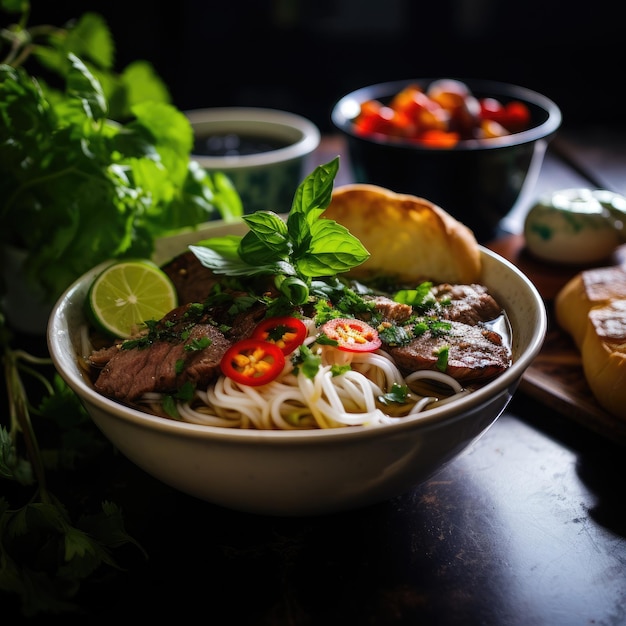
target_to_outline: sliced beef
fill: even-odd
[[[399,303],[391,299],[384,296],[376,296],[370,299],[375,302],[375,309],[383,318],[383,320],[398,324],[408,320],[413,313],[413,309],[410,305]]]
[[[157,333],[154,340],[142,342],[140,336],[135,348],[124,349],[121,342],[112,349],[108,348],[95,352],[91,357],[92,364],[101,365],[106,361],[95,382],[95,387],[106,395],[127,402],[132,402],[148,392],[172,393],[188,381],[203,387],[213,380],[219,373],[219,363],[224,353],[232,343],[206,316],[196,319],[188,315],[189,305],[184,305],[171,312],[157,324]],[[210,339],[210,345],[201,349],[188,349],[206,336]]]
[[[445,283],[433,287],[431,291],[441,305],[438,309],[438,316],[445,319],[462,322],[470,325],[493,320],[502,314],[502,308],[488,292],[485,286],[476,284],[468,285],[449,284]]]
[[[219,278],[209,269],[203,266],[196,256],[191,251],[187,251],[176,257],[168,263],[162,266],[163,271],[169,276],[176,288],[180,305],[194,302],[203,302],[209,295],[215,284],[219,282]]]
[[[185,251],[161,267],[170,278],[176,289],[180,305],[194,302],[202,303],[210,296],[215,285],[221,282],[223,287],[227,292],[229,288],[224,285],[225,277],[217,274],[202,264],[192,251]],[[245,278],[246,285],[252,292],[269,296],[277,296],[272,276],[254,276]]]
[[[472,325],[493,320],[502,315],[502,309],[495,299],[489,294],[486,287],[478,284],[464,285],[443,283],[432,287],[430,291],[433,297],[432,306],[418,307],[414,310],[411,306],[397,302],[385,296],[366,297],[364,299],[375,302],[375,310],[383,317],[383,321],[400,324],[409,319],[413,314],[426,315],[443,319],[461,322]]]
[[[90,355],[89,358],[90,363],[97,368],[103,367],[118,353],[120,346],[118,342],[112,345],[101,349],[94,350]]]
[[[237,340],[243,339],[249,337],[256,326],[264,317],[267,311],[267,306],[261,303],[256,303],[253,307],[235,315],[236,316],[224,320],[225,323],[231,326],[230,330],[226,332],[227,336]]]
[[[470,325],[451,320],[451,329],[442,333],[434,333],[429,330],[413,340],[406,346],[389,348],[389,352],[394,358],[399,368],[406,374],[417,370],[436,369],[439,349],[449,346],[447,373],[462,383],[484,381],[492,378],[510,367],[510,351],[503,343],[500,335],[480,325]]]

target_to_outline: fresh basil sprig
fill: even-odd
[[[217,274],[233,276],[273,275],[276,288],[295,305],[307,302],[312,279],[322,277],[328,277],[345,272],[367,260],[370,255],[361,242],[344,227],[333,220],[320,218],[331,201],[334,180],[339,166],[339,156],[324,165],[320,165],[302,181],[295,193],[291,209],[286,219],[271,211],[258,211],[243,218],[251,230],[242,236],[231,235],[207,239],[190,248],[203,265]]]

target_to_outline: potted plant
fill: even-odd
[[[113,40],[104,19],[90,12],[63,28],[27,25],[30,2],[2,0],[0,7],[19,16],[17,21],[0,32],[0,255],[3,271],[0,276],[0,294],[5,316],[20,331],[39,330],[51,306],[72,281],[98,263],[109,258],[150,257],[156,239],[186,227],[194,227],[213,218],[235,219],[243,214],[240,197],[224,173],[207,173],[191,156],[194,135],[187,117],[171,104],[168,90],[147,61],[135,61],[118,74],[113,68]]]

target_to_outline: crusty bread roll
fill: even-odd
[[[626,266],[587,269],[573,277],[557,294],[554,305],[556,320],[560,327],[570,334],[580,351],[585,378],[597,402],[610,413],[626,420]]]
[[[350,275],[356,277],[383,275],[395,277],[402,281],[413,282],[423,280],[442,282],[469,284],[479,281],[481,274],[481,260],[479,246],[472,231],[445,211],[428,200],[411,195],[399,194],[378,186],[365,184],[350,184],[335,188],[330,205],[322,215],[346,227],[365,247],[372,256],[364,263],[350,271]]]

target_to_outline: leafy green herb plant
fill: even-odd
[[[66,27],[28,26],[29,0],[0,0],[0,9],[18,20],[0,28],[0,265],[5,251],[11,247],[26,253],[25,274],[51,304],[72,280],[102,260],[121,257],[150,257],[155,239],[181,227],[191,227],[217,216],[233,221],[243,213],[239,197],[226,175],[208,176],[190,157],[193,135],[186,117],[171,105],[168,91],[147,62],[136,61],[117,74],[113,68],[113,40],[101,17],[88,13]],[[81,490],[70,477],[114,451],[89,418],[76,396],[54,372],[50,358],[35,356],[11,344],[16,342],[0,309],[0,360],[5,384],[0,393],[0,595],[20,605],[24,617],[76,612],[82,587],[108,569],[121,569],[114,551],[128,545],[144,550],[125,530],[121,508],[103,497],[94,511],[85,504],[86,494],[68,499],[66,491]],[[90,490],[89,501],[99,497]],[[0,308],[4,289],[0,283]]]
[[[98,263],[109,258],[151,257],[155,239],[182,228],[193,227],[217,216],[232,221],[243,214],[240,198],[226,174],[210,175],[191,158],[193,131],[185,115],[170,104],[168,91],[147,63],[137,62],[119,74],[113,70],[113,44],[106,24],[98,15],[88,14],[64,28],[26,26],[30,4],[27,0],[0,0],[0,5],[6,12],[19,13],[19,21],[0,30],[0,251],[7,245],[26,252],[24,268],[27,277],[51,304],[73,280]]]

